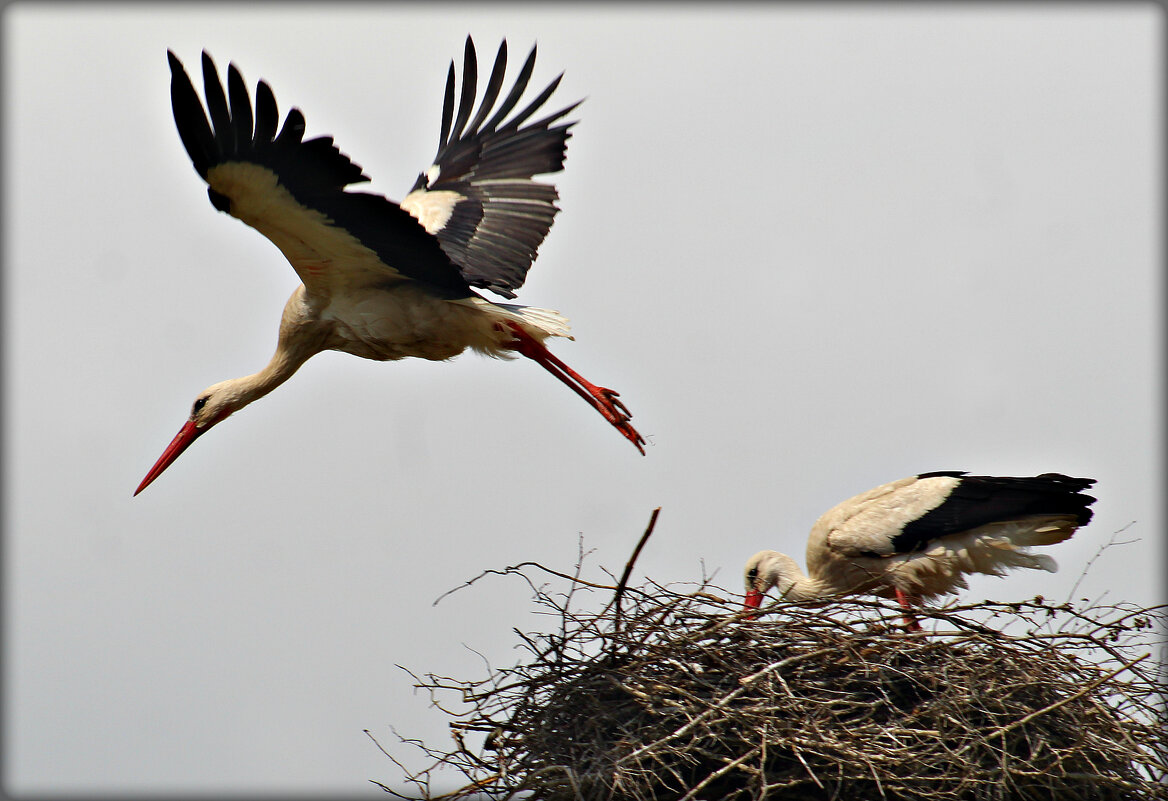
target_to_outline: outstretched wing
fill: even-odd
[[[354,286],[416,280],[454,298],[471,294],[469,286],[433,235],[427,232],[414,216],[380,195],[346,191],[348,185],[369,180],[360,168],[334,146],[331,136],[304,140],[305,121],[301,112],[293,107],[277,134],[279,116],[274,95],[266,82],[258,82],[254,111],[241,75],[233,63],[228,69],[226,94],[210,55],[202,53],[204,88],[210,120],[194,87],[177,57],[169,51],[172,107],[179,134],[197,172],[207,183],[212,205],[252,226],[280,248],[313,296],[322,298]]]
[[[557,211],[555,186],[532,180],[537,175],[561,171],[572,122],[555,124],[579,105],[579,101],[535,122],[526,123],[558,87],[562,73],[525,107],[507,120],[528,85],[537,53],[533,47],[507,97],[491,115],[503,84],[507,58],[506,41],[501,44],[481,103],[472,120],[477,84],[477,59],[472,39],[468,36],[465,47],[462,85],[455,118],[455,70],[452,62],[448,73],[439,146],[433,165],[419,179],[401,204],[433,234],[470,285],[489,289],[510,299],[521,286]]]

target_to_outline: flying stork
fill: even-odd
[[[964,574],[1004,575],[1010,568],[1031,568],[1055,572],[1058,566],[1050,556],[1028,552],[1030,546],[1052,545],[1067,539],[1091,520],[1094,498],[1081,492],[1094,485],[1094,480],[1049,473],[1030,478],[971,476],[963,472],[943,471],[921,474],[882,485],[836,505],[816,521],[809,536],[806,557],[809,575],[804,574],[792,557],[768,549],[752,556],[745,566],[746,608],[758,608],[767,590],[774,588],[781,599],[799,602],[834,596],[867,593],[899,600],[911,629],[921,629],[911,612],[914,604],[967,587]]]
[[[558,211],[555,186],[533,180],[533,176],[561,171],[571,122],[560,122],[578,103],[528,123],[557,87],[562,73],[523,109],[509,117],[528,85],[537,52],[533,47],[503,103],[494,109],[503,84],[507,57],[506,42],[501,43],[482,101],[475,112],[477,64],[473,42],[468,36],[456,116],[454,62],[448,72],[437,156],[399,205],[377,194],[346,191],[347,186],[369,179],[327,136],[304,140],[305,116],[292,108],[277,134],[279,117],[273,92],[263,80],[257,84],[254,110],[241,74],[233,63],[228,67],[226,93],[210,56],[203,51],[202,66],[207,113],[180,60],[168,50],[173,113],[181,140],[197,172],[207,183],[211,204],[258,230],[281,250],[302,281],[284,307],[276,350],[269,364],[257,373],[213,385],[197,396],[187,421],[134,493],[140,493],[201,435],[233,413],[275,389],[318,351],[337,350],[373,360],[450,359],[468,348],[493,357],[525,356],[538,363],[588,402],[643,453],[643,443],[616,391],[592,384],[550,353],[542,342],[549,337],[570,337],[566,318],[554,311],[487,300],[475,288],[513,299]]]

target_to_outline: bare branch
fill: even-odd
[[[658,521],[656,511],[613,586],[583,581],[584,545],[574,569],[559,572],[530,561],[478,576],[503,575],[525,583],[549,625],[543,631],[514,631],[520,655],[512,667],[480,666],[486,675],[464,680],[411,671],[416,686],[430,693],[434,708],[449,716],[453,743],[442,748],[402,739],[429,758],[431,767],[405,776],[427,799],[532,799],[536,801],[700,799],[704,801],[858,798],[894,801],[1098,799],[1102,801],[1168,800],[1168,727],[1163,726],[1167,690],[1163,661],[1168,633],[1168,608],[1037,599],[948,605],[920,610],[927,633],[906,634],[898,623],[900,608],[879,599],[852,598],[803,605],[778,601],[748,620],[740,596],[703,581],[676,585],[633,581],[634,564]],[[441,796],[429,791],[439,782],[460,788]]]

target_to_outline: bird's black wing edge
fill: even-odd
[[[1076,517],[1079,526],[1087,525],[1094,514],[1089,507],[1097,499],[1083,492],[1095,483],[1094,479],[1074,478],[1053,472],[1031,477],[970,476],[957,471],[938,471],[922,474],[917,477],[952,476],[960,479],[948,496],[935,508],[905,525],[891,543],[896,553],[906,553],[922,550],[935,539],[973,529],[986,524],[1032,516],[1065,515]]]
[[[458,92],[454,62],[449,64],[439,145],[431,170],[419,176],[411,191],[451,190],[461,196],[444,225],[435,234],[468,283],[510,298],[521,287],[558,210],[555,186],[533,180],[534,176],[559,172],[563,167],[567,141],[576,122],[558,122],[578,107],[580,100],[530,124],[526,121],[545,104],[560,83],[562,73],[520,111],[512,115],[531,79],[537,52],[533,46],[506,97],[496,109],[495,105],[503,86],[507,60],[507,41],[501,43],[481,102],[474,112],[478,69],[473,41],[468,35],[464,51],[462,85]]]
[[[430,285],[448,297],[465,297],[472,294],[467,282],[438,243],[412,215],[379,194],[346,191],[347,186],[369,180],[360,167],[336,147],[330,135],[304,140],[305,122],[302,112],[291,108],[277,134],[279,115],[274,93],[265,81],[258,81],[254,111],[244,81],[234,63],[228,66],[226,95],[211,57],[204,50],[202,57],[206,109],[177,55],[168,50],[173,114],[179,136],[197,172],[205,181],[214,166],[234,161],[255,163],[269,169],[299,204],[323,213],[335,226],[342,228],[379,256],[381,261],[406,277]],[[215,208],[230,213],[230,200],[209,187],[208,194]]]

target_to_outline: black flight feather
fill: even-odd
[[[563,74],[561,73],[522,111],[517,114],[507,122],[502,130],[515,130],[519,128],[522,122],[526,121],[550,96],[558,86],[562,79]]]
[[[233,65],[228,70],[229,103],[211,57],[204,51],[202,61],[207,112],[181,62],[168,50],[168,59],[172,75],[171,94],[173,111],[179,134],[197,172],[205,181],[216,166],[232,162],[254,163],[269,170],[298,203],[322,213],[331,225],[341,228],[375,253],[384,264],[401,275],[427,284],[447,297],[465,297],[471,294],[468,284],[435,237],[427,233],[412,215],[380,195],[344,191],[346,186],[368,180],[361,168],[336,148],[331,137],[319,137],[304,141],[305,119],[297,108],[290,109],[277,135],[278,107],[270,87],[262,81],[257,85],[254,115],[241,75]],[[230,213],[230,199],[211,188],[209,192],[213,206]]]
[[[203,106],[193,86],[185,74],[181,64],[172,52],[168,50],[168,59],[172,73],[171,94],[173,111],[180,137],[198,174],[205,179],[209,166],[217,151],[214,135],[206,116]],[[183,80],[177,78],[181,73]]]
[[[240,143],[251,143],[253,140],[254,124],[251,103],[246,87],[239,71],[234,64],[229,64],[228,71],[228,90],[230,102],[231,126],[235,131],[238,147]]]
[[[451,134],[451,138],[458,139],[462,134],[465,126],[471,115],[475,99],[477,86],[477,62],[474,45],[468,36],[464,51],[463,83],[458,112]]]
[[[444,147],[449,137],[451,124],[453,117],[453,98],[456,82],[455,68],[452,60],[448,71],[445,91],[441,125],[440,129],[439,152]]]
[[[517,103],[527,86],[534,68],[537,47],[533,46],[521,70],[511,91],[492,119],[483,126],[483,132],[491,132],[495,130],[503,119],[510,113]]]
[[[254,138],[257,149],[262,149],[267,147],[275,137],[279,120],[278,107],[272,90],[263,80],[257,84],[256,99],[256,114]]]
[[[456,76],[453,63],[448,71],[439,148],[434,160],[437,171],[420,174],[411,191],[453,191],[460,196],[444,226],[434,232],[442,246],[470,285],[489,289],[510,299],[522,284],[558,210],[554,202],[559,198],[554,186],[533,181],[534,176],[561,171],[571,123],[552,125],[577,107],[577,102],[534,123],[524,123],[548,100],[563,78],[558,76],[514,118],[507,120],[526,90],[534,68],[536,50],[533,46],[510,91],[498,109],[494,108],[504,81],[507,55],[506,42],[501,43],[481,102],[471,121],[477,78],[477,58],[471,37],[467,38],[457,120],[453,120]]]
[[[1054,473],[1043,474],[1036,477],[1002,477],[968,476],[961,472],[940,471],[922,474],[918,478],[942,476],[958,477],[959,481],[947,497],[938,506],[904,526],[900,534],[893,538],[892,545],[896,552],[905,553],[924,549],[932,541],[941,537],[966,531],[988,524],[1036,516],[1061,515],[1074,517],[1080,527],[1087,524],[1092,517],[1090,506],[1097,499],[1081,492],[1096,483],[1092,479],[1074,478]]]
[[[279,133],[274,141],[276,145],[285,148],[290,148],[301,142],[306,128],[305,120],[299,109],[293,108],[289,112]]]
[[[507,49],[506,40],[503,40],[500,45],[487,87],[480,105],[479,111],[474,120],[469,123],[470,130],[476,130],[480,127],[496,101],[504,80],[507,55]]]
[[[232,157],[236,152],[234,130],[232,126],[226,98],[214,64],[207,52],[202,52],[202,67],[204,79],[204,91],[217,146],[222,154]]]

